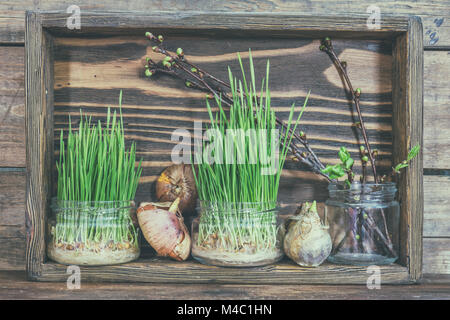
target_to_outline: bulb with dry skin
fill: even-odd
[[[169,256],[174,259],[180,261],[186,260],[189,256],[191,247],[191,240],[187,229],[184,223],[183,218],[178,209],[180,199],[178,198],[172,203],[168,202],[164,203],[142,203],[137,211],[138,222],[145,238],[148,242],[156,251],[159,256]]]
[[[287,256],[299,265],[309,267],[315,267],[320,265],[327,258],[331,251],[332,247],[331,238],[327,229],[322,223],[317,211],[315,200],[312,204],[306,202],[302,207],[289,221],[284,239],[284,250]]]
[[[165,202],[168,201],[173,201],[177,198],[180,198],[179,208],[182,213],[193,212],[195,208],[197,197],[197,191],[191,165],[175,164],[165,169],[158,178],[156,184],[156,195],[159,201]]]

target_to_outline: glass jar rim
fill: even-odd
[[[208,209],[208,208],[213,209],[221,209],[241,211],[252,210],[252,211],[256,210],[260,210],[260,212],[253,212],[256,213],[262,213],[272,211],[276,211],[280,209],[279,202],[275,201],[251,202],[230,202],[218,201],[198,200],[196,208],[198,212],[201,212]],[[235,214],[232,212],[227,212],[227,214]]]
[[[338,182],[336,183],[332,183],[328,186],[329,196],[327,203],[337,202],[342,203],[362,204],[375,203],[385,203],[395,201],[397,190],[396,184],[392,182],[382,183],[367,182],[363,184],[359,182],[351,184],[350,186],[344,182]]]
[[[398,190],[397,189],[396,184],[395,182],[382,182],[384,183],[367,182],[363,183],[359,182],[353,182],[350,186],[345,182],[333,182],[328,185],[328,190],[333,191],[355,191],[362,190],[366,188],[374,189],[378,187],[384,189],[388,189],[394,191]]]

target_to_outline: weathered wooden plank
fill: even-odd
[[[410,299],[414,300],[425,299],[450,299],[450,286],[437,283],[422,285],[392,286],[381,283],[381,290],[370,290],[364,285],[329,286],[325,285],[238,285],[204,284],[190,285],[168,284],[150,284],[100,283],[88,283],[81,280],[81,288],[77,290],[68,290],[66,283],[39,283],[26,281],[26,275],[22,272],[10,272],[0,272],[0,299],[79,299],[83,300],[98,299],[104,300],[127,299],[140,300],[144,299],[155,300],[159,299],[170,300],[209,300],[214,299],[221,300],[230,299],[245,300],[264,299],[309,300],[313,299],[326,300],[332,299],[347,300],[362,300],[366,299],[395,300]]]
[[[450,274],[449,274],[428,273],[427,273],[423,275],[423,278],[421,282],[423,284],[450,284]]]
[[[169,1],[151,0],[147,1],[137,0],[111,4],[108,0],[83,0],[76,3],[81,8],[81,12],[91,10],[129,10],[138,12],[153,11],[169,11],[174,12],[199,11],[208,12],[212,11],[225,12],[279,12],[321,14],[343,14],[350,15],[361,14],[368,18],[370,10],[369,6],[374,4],[358,1],[340,1],[337,5],[334,1],[292,2],[279,0],[257,1],[250,0],[240,1],[216,1],[198,0],[194,1],[178,0]],[[448,9],[449,5],[448,1],[431,2],[422,0],[414,2],[406,1],[397,1],[377,2],[375,10],[379,8],[383,24],[383,18],[393,14],[400,15],[420,15],[424,24],[424,46],[450,46],[449,18]],[[44,0],[36,1],[27,0],[18,2],[7,1],[0,4],[0,42],[23,42],[24,27],[23,10],[60,10],[65,12],[69,6],[74,4],[69,1]]]
[[[132,262],[124,265],[106,266],[100,268],[86,267],[81,267],[81,273],[86,281],[129,282],[174,283],[207,283],[276,284],[367,284],[367,268],[363,267],[336,265],[325,263],[316,268],[304,268],[300,267],[289,260],[283,260],[276,264],[262,267],[246,268],[228,268],[207,266],[191,260],[181,263],[165,258],[155,257],[151,258],[141,258],[136,262]],[[385,283],[409,283],[408,268],[394,264],[389,266],[381,266],[381,273]],[[42,265],[42,276],[35,280],[44,281],[63,281],[67,280],[66,266],[56,263],[48,262]]]
[[[450,237],[450,176],[424,176],[424,231],[423,233],[424,237]]]
[[[0,270],[25,270],[25,213],[25,172],[0,172],[0,244]]]
[[[424,95],[425,99],[424,122],[424,157],[425,167],[430,168],[446,169],[450,168],[450,156],[448,150],[450,150],[450,88],[449,84],[450,66],[450,51],[431,51],[424,54],[424,71],[425,75],[424,82]]]
[[[24,47],[0,47],[0,142],[0,167],[25,167],[25,141],[24,118]]]
[[[397,37],[393,46],[393,56],[394,62],[392,88],[392,102],[395,107],[393,111],[393,163],[399,163],[407,158],[408,151],[414,146],[423,144],[423,58],[422,25],[419,19],[413,17],[409,22],[409,32],[405,35]],[[408,264],[410,273],[412,279],[420,279],[422,272],[422,242],[423,220],[423,154],[419,153],[415,160],[410,163],[407,171],[403,172],[397,180],[398,190],[398,199],[402,204],[400,208],[400,246],[399,263]]]
[[[5,248],[0,249],[0,270],[25,270],[25,248],[26,246],[25,241],[25,237],[15,238],[0,238],[1,245]]]
[[[24,214],[25,204],[25,172],[11,172],[7,171],[3,172],[0,171],[0,226],[20,227],[20,234],[14,236],[25,236],[25,230],[24,226],[25,218]],[[0,233],[0,237],[4,236],[4,232]]]
[[[232,30],[246,30],[247,35],[278,35],[283,28],[283,37],[306,37],[313,35],[320,37],[338,35],[342,38],[363,39],[380,39],[391,38],[398,33],[407,31],[407,25],[408,17],[400,16],[393,16],[385,17],[382,24],[376,29],[368,29],[367,24],[367,17],[361,14],[347,15],[317,15],[300,13],[282,12],[275,13],[271,12],[248,13],[244,12],[227,13],[223,12],[176,12],[151,12],[151,20],[148,13],[140,12],[124,12],[107,10],[103,12],[93,11],[84,12],[82,17],[83,33],[98,33],[100,29],[104,34],[111,34],[109,28],[115,28],[115,33],[128,32],[128,30],[140,28],[145,29],[154,28],[195,30],[196,34],[215,32],[222,34],[233,34],[238,38],[241,33],[236,33]],[[43,27],[56,29],[67,34],[67,19],[70,15],[66,13],[43,11],[42,16]],[[352,24],[348,23],[351,18]]]
[[[26,205],[26,220],[27,246],[26,250],[27,272],[30,277],[38,276],[41,270],[41,266],[45,256],[45,220],[44,213],[47,208],[51,194],[51,182],[52,174],[51,165],[54,153],[53,145],[50,141],[53,135],[53,85],[52,40],[43,32],[39,17],[33,13],[27,13],[26,24],[26,52],[25,59],[27,60],[25,72],[26,110],[26,148],[27,170]],[[37,212],[42,213],[38,216]]]
[[[423,241],[424,248],[423,255],[424,262],[423,267],[423,273],[444,274],[450,274],[450,238],[424,238]]]

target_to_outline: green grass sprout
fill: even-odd
[[[137,231],[133,225],[129,212],[131,203],[134,199],[142,171],[142,160],[136,165],[136,146],[134,142],[128,150],[125,147],[123,120],[121,109],[122,101],[122,90],[119,99],[119,117],[115,110],[112,116],[109,106],[106,121],[107,126],[103,127],[100,119],[97,124],[92,122],[92,117],[83,116],[80,109],[80,123],[77,131],[72,129],[72,123],[69,116],[69,128],[66,141],[62,129],[60,136],[60,150],[59,159],[56,164],[57,176],[57,195],[53,208],[56,212],[56,223],[53,233],[55,242],[65,244],[82,244],[86,246],[95,243],[106,243],[111,241],[115,243],[127,243],[137,246]]]
[[[220,98],[216,97],[218,111],[214,116],[210,102],[205,100],[211,124],[208,129],[212,129],[218,134],[208,141],[203,140],[203,153],[195,153],[197,165],[194,176],[201,204],[199,230],[197,246],[210,246],[212,242],[218,247],[228,250],[237,251],[250,242],[257,249],[273,249],[277,240],[276,207],[281,174],[292,139],[307,102],[307,97],[298,118],[294,118],[295,104],[291,106],[286,129],[279,131],[277,135],[270,134],[277,128],[275,113],[271,106],[271,100],[269,86],[269,61],[267,62],[266,75],[262,81],[261,90],[257,92],[253,59],[250,51],[249,56],[250,80],[248,84],[241,58],[238,53],[238,58],[242,74],[242,81],[234,77],[229,67],[228,70],[233,103],[228,111],[223,108]],[[216,161],[212,163],[205,161],[205,152],[213,144],[222,146],[224,157],[220,163]],[[260,160],[262,155],[275,161],[275,172],[266,175],[263,170],[269,165]],[[236,133],[233,137],[233,143],[229,146],[229,129]],[[213,158],[219,154],[210,151]],[[279,140],[279,144],[275,143],[275,139]],[[254,131],[255,135],[247,134]],[[274,149],[275,144],[279,149]]]

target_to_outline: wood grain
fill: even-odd
[[[228,268],[207,266],[191,260],[180,263],[167,258],[153,257],[155,258],[141,258],[137,261],[122,265],[97,267],[80,267],[84,281],[95,282],[140,282],[163,283],[219,283],[264,284],[367,284],[367,267],[362,267],[336,265],[325,263],[316,268],[303,268],[288,260],[284,260],[276,264],[262,267],[244,268]],[[406,283],[410,282],[407,268],[394,264],[393,265],[380,267],[384,283]],[[66,266],[56,263],[48,262],[43,264],[42,275],[35,280],[41,281],[63,281],[67,280]]]
[[[446,274],[450,274],[450,237],[445,238],[425,238],[423,243],[424,247],[424,261],[427,261],[424,265],[423,272],[425,273]]]
[[[112,4],[110,0],[84,0],[76,2],[82,11],[93,10],[103,11],[108,10],[123,10],[141,12],[150,11],[175,11],[184,12],[188,11],[219,12],[279,12],[321,14],[331,14],[362,15],[366,20],[369,16],[368,7],[372,4],[355,0],[336,3],[324,0],[311,2],[297,2],[278,0],[257,1],[253,0],[235,1],[217,1],[199,0],[194,1],[180,0],[163,1],[159,0],[135,0],[123,2],[116,2]],[[424,45],[432,47],[450,45],[449,18],[448,10],[449,4],[448,0],[436,2],[423,1],[395,1],[377,2],[376,6],[380,9],[381,19],[392,14],[401,15],[420,15],[424,24]],[[0,42],[23,42],[24,36],[24,29],[23,10],[60,10],[65,12],[72,2],[66,0],[62,1],[50,0],[26,0],[21,2],[11,1],[3,2],[0,6]]]
[[[0,172],[0,241],[2,245],[0,247],[0,270],[25,270],[25,217],[24,213],[25,209],[25,176],[24,172]]]
[[[425,100],[424,121],[424,163],[427,168],[431,168],[446,169],[450,168],[450,158],[448,150],[450,150],[450,88],[449,84],[450,64],[450,51],[428,51],[424,56],[424,71],[425,75],[424,82],[424,96]]]
[[[26,196],[26,226],[27,238],[26,259],[27,263],[26,267],[28,276],[32,278],[40,275],[45,256],[45,224],[46,218],[45,213],[47,209],[51,195],[51,186],[52,176],[51,165],[54,153],[52,140],[53,134],[53,85],[52,40],[47,34],[43,32],[40,17],[33,13],[28,13],[26,20],[26,53],[25,57],[27,61],[25,71],[26,111],[26,138],[27,179]],[[40,211],[42,215],[35,214]]]
[[[407,285],[401,286],[381,284],[381,290],[370,290],[364,285],[343,285],[337,286],[331,285],[237,285],[215,284],[202,284],[192,285],[133,283],[135,284],[117,283],[89,283],[81,281],[81,288],[77,290],[68,290],[66,283],[39,283],[26,281],[25,272],[9,272],[0,272],[0,299],[67,299],[90,300],[94,299],[107,300],[121,300],[125,299],[140,300],[212,300],[242,300],[269,299],[276,300],[280,299],[293,300],[315,299],[324,300],[334,299],[345,300],[389,300],[450,299],[450,290],[448,284],[435,283],[419,285]]]
[[[397,164],[407,158],[408,150],[418,144],[423,146],[423,67],[422,26],[420,20],[412,17],[409,21],[409,32],[396,38],[393,47],[393,57],[394,61],[392,98],[394,107],[393,114],[393,162]],[[420,279],[422,272],[422,242],[423,220],[423,156],[421,152],[410,164],[407,171],[403,172],[397,180],[398,192],[398,199],[401,204],[400,209],[400,262],[410,266],[410,274],[413,279]]]
[[[25,172],[12,172],[6,171],[4,172],[0,172],[0,226],[4,227],[9,226],[15,226],[20,228],[20,234],[14,234],[15,237],[25,236],[25,230],[24,226],[25,218],[24,213],[25,203],[24,199],[25,193]],[[2,232],[0,236],[4,236],[6,234]],[[12,235],[7,236],[12,238]]]
[[[24,116],[24,47],[0,47],[0,143],[0,167],[25,167],[25,139]]]
[[[423,233],[424,237],[450,237],[450,196],[449,198],[450,190],[450,176],[424,176],[424,229]]]

